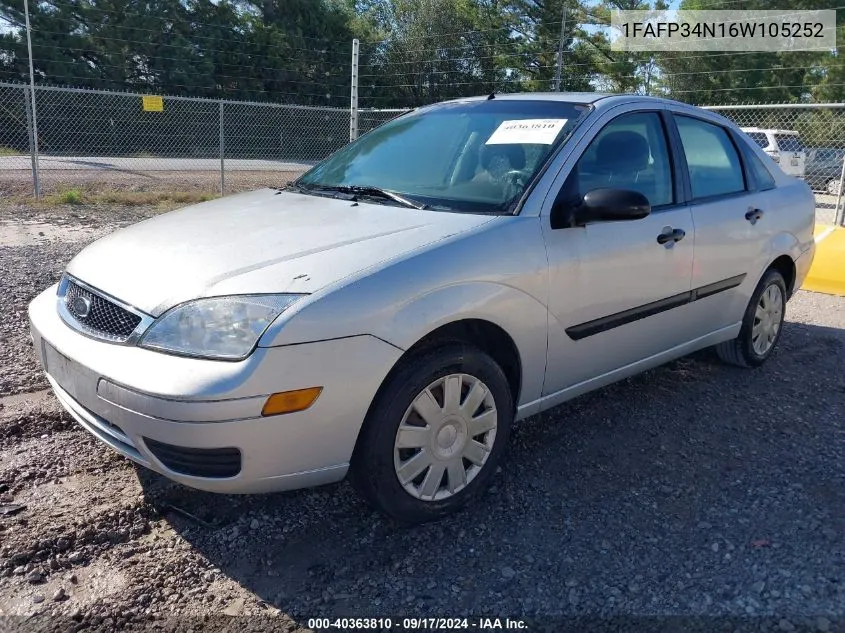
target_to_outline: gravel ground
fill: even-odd
[[[162,630],[306,630],[309,618],[325,616],[456,617],[464,615],[526,617],[532,630],[845,631],[845,392],[841,359],[845,349],[845,299],[800,291],[789,305],[784,334],[776,354],[761,370],[748,371],[722,366],[706,351],[578,399],[517,426],[508,458],[485,498],[458,516],[419,528],[401,529],[367,509],[344,483],[313,490],[265,496],[216,496],[189,490],[138,468],[95,441],[59,409],[36,365],[26,329],[26,302],[57,278],[69,257],[101,234],[155,213],[152,209],[73,208],[40,214],[22,207],[9,210],[0,226],[0,293],[12,307],[0,317],[3,341],[0,375],[0,503],[25,505],[16,515],[0,516],[0,615],[21,630],[105,630],[156,627]]]

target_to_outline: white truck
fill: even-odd
[[[791,130],[767,129],[752,127],[740,128],[765,151],[779,166],[787,174],[801,178],[805,177],[806,149],[797,131]]]

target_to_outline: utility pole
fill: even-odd
[[[556,68],[554,84],[554,91],[561,91],[561,84],[564,44],[565,36],[566,14],[566,9],[565,0],[561,0],[562,6],[561,28],[557,54]]]
[[[25,16],[25,22],[27,41],[29,64],[30,90],[30,96],[31,132],[30,137],[32,168],[33,172],[34,192],[36,199],[40,199],[40,182],[38,148],[38,136],[34,76],[34,70],[31,37],[31,31],[28,0],[24,0]]]
[[[356,140],[358,135],[358,86],[359,78],[358,74],[359,58],[359,39],[353,39],[352,46],[351,75],[351,90],[350,113],[350,141]]]

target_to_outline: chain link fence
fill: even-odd
[[[363,134],[402,114],[411,111],[408,109],[359,109],[359,117],[358,121],[359,127],[359,134]]]
[[[30,117],[29,94],[27,89],[17,85],[0,84],[0,175],[5,175],[7,171],[20,172],[27,175],[27,169],[31,172],[32,164],[30,153],[31,142],[29,136],[31,128],[29,121]],[[32,191],[31,173],[30,179],[24,186]]]
[[[41,86],[36,88],[38,158],[31,157],[34,144],[29,85],[0,83],[0,195],[32,193],[37,166],[41,192],[47,194],[74,189],[97,192],[128,191],[206,192],[211,195],[285,184],[349,141],[350,110],[341,108],[174,97],[150,98],[140,94]],[[842,172],[845,159],[845,104],[705,106],[736,122],[788,172],[805,179],[816,193],[818,220],[832,224],[842,201]],[[360,135],[407,111],[405,109],[358,109],[358,127]]]
[[[710,110],[715,111],[735,122],[776,161],[785,172],[803,178],[810,186],[815,194],[818,221],[829,224],[842,223],[842,186],[843,164],[845,160],[845,104],[771,104],[767,105],[721,106],[704,106]]]
[[[31,158],[33,128],[31,119],[29,85],[0,83],[0,195],[32,194],[37,165],[41,194],[58,193],[72,189],[94,192],[129,191],[206,192],[211,195],[285,184],[349,141],[349,110],[338,108],[174,97],[148,98],[140,94],[41,86],[35,87],[38,146],[37,161]],[[362,133],[402,113],[403,110],[362,110],[360,114]]]

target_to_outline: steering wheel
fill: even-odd
[[[526,184],[524,180],[525,176],[524,171],[513,169],[508,171],[504,174],[503,179],[505,181],[504,188],[506,196],[506,199],[511,199],[517,195],[524,188]]]

